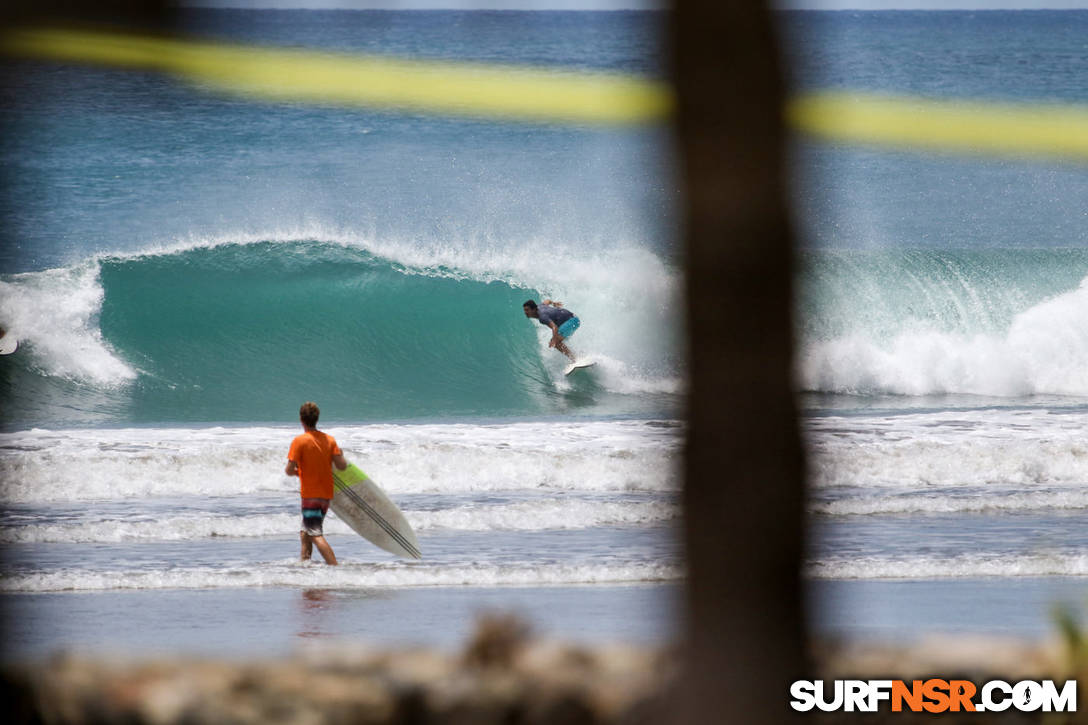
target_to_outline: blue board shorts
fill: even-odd
[[[329,499],[319,498],[302,498],[301,502],[302,524],[302,530],[307,534],[313,537],[323,536],[323,521],[327,513],[329,506]]]
[[[580,319],[576,316],[569,319],[558,327],[558,334],[564,338],[568,338],[580,327]]]

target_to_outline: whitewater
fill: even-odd
[[[805,391],[871,396],[915,397],[958,394],[1013,399],[1044,395],[1088,397],[1088,251],[1082,248],[1021,249],[985,249],[810,250],[804,254],[804,272],[798,281],[804,315],[799,335],[798,386]]]

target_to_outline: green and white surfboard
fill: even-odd
[[[418,559],[422,557],[415,534],[403,514],[381,489],[362,471],[352,463],[343,472],[333,467],[334,485],[334,496],[329,507],[356,532],[375,545],[395,555]]]

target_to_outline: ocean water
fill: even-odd
[[[674,632],[672,599],[682,568],[675,533],[684,367],[678,309],[682,276],[672,244],[675,192],[663,127],[563,127],[251,102],[150,74],[20,61],[6,70],[1,121],[7,177],[0,270],[0,323],[22,342],[17,354],[0,359],[3,597],[8,656],[33,656],[60,648],[256,654],[287,651],[299,642],[345,638],[456,645],[483,609],[521,610],[536,628],[554,635],[664,641]],[[646,13],[220,11],[186,12],[186,32],[248,43],[661,76],[660,19]],[[331,515],[325,528],[342,566],[299,563],[297,480],[282,475],[286,453],[305,400],[319,402],[322,425],[401,507],[419,537],[423,560],[403,561],[375,548]],[[596,368],[569,379],[561,375],[566,359],[548,348],[545,328],[523,316],[522,301],[547,296],[562,300],[584,321],[570,347],[596,357]]]
[[[798,142],[793,153],[794,202],[799,234],[796,376],[804,412],[803,431],[809,450],[810,549],[806,569],[815,593],[813,619],[819,629],[849,636],[912,637],[920,633],[989,631],[1035,636],[1053,634],[1052,607],[1070,607],[1083,617],[1088,603],[1088,236],[1088,171],[1083,164],[1025,159],[970,157]],[[781,24],[790,49],[792,83],[800,90],[823,88],[1019,104],[1088,104],[1087,11],[789,13]]]
[[[667,129],[558,127],[250,102],[149,74],[20,62],[5,70],[0,122],[7,186],[1,199],[0,322],[22,341],[18,353],[0,359],[0,481],[7,655],[35,656],[60,648],[262,653],[338,638],[452,644],[484,608],[521,610],[540,630],[559,636],[660,642],[672,638],[683,563],[676,535],[685,371],[681,314],[682,264],[675,242],[677,187]],[[1088,418],[1088,176],[1083,167],[1052,162],[949,157],[798,142],[792,159],[798,231],[797,379],[810,464],[810,546],[804,570],[814,592],[813,625],[819,632],[900,637],[947,630],[1045,634],[1051,603],[1088,601],[1088,445],[1083,434]],[[800,13],[779,15],[797,89],[837,87],[983,99],[1086,103],[1088,12]],[[188,31],[243,42],[664,75],[660,13],[187,11]],[[297,482],[281,474],[300,403],[311,398],[323,408],[321,425],[400,505],[419,536],[423,560],[401,561],[371,546],[330,515],[326,528],[342,567],[297,562]],[[570,346],[599,360],[595,368],[567,380],[541,326],[521,316],[523,299],[561,298],[584,322]]]

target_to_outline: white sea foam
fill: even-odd
[[[811,512],[828,515],[852,515],[968,513],[1005,513],[1038,511],[1053,512],[1088,511],[1088,490],[1079,487],[1061,491],[992,495],[978,489],[957,495],[930,494],[926,495],[905,494],[892,496],[878,496],[864,495],[810,503],[808,508]]]
[[[886,339],[869,335],[847,334],[831,339],[806,341],[799,352],[797,374],[800,386],[806,390],[843,393],[921,395],[956,393],[1008,397],[1041,394],[1088,396],[1088,277],[1074,290],[1047,300],[1017,314],[1004,334],[952,332],[919,325],[901,330]]]
[[[644,563],[585,565],[576,564],[539,566],[483,564],[456,565],[396,562],[385,564],[358,564],[347,561],[336,567],[300,563],[291,559],[272,562],[227,564],[221,567],[183,567],[104,570],[66,569],[13,574],[0,579],[0,591],[30,593],[74,591],[156,590],[169,589],[221,589],[267,586],[350,589],[425,587],[559,586],[674,581],[682,575],[674,565]]]
[[[69,268],[15,275],[0,283],[0,324],[22,344],[20,355],[32,357],[32,366],[43,375],[99,385],[119,385],[135,379],[136,371],[117,356],[103,339],[98,326],[98,317],[103,299],[103,291],[99,281],[97,264],[86,263]]]
[[[1088,577],[1088,554],[1081,552],[1055,551],[1047,553],[1017,554],[967,554],[948,558],[919,556],[909,557],[862,557],[839,558],[812,562],[805,568],[807,576],[817,579],[938,579],[951,578],[1059,576]]]
[[[678,488],[677,470],[680,439],[676,426],[638,421],[603,421],[580,423],[524,423],[493,425],[378,425],[329,428],[349,458],[374,478],[389,494],[524,490],[645,491],[671,492]],[[297,428],[254,428],[33,430],[0,435],[0,498],[7,503],[122,499],[135,497],[218,496],[269,492],[285,496],[297,490],[297,480],[283,475],[287,448]]]
[[[501,505],[481,505],[461,506],[441,511],[417,511],[405,513],[416,530],[499,531],[529,531],[582,529],[609,526],[658,524],[674,520],[680,515],[678,505],[670,502],[610,502],[579,500],[544,500]]]
[[[0,531],[0,541],[7,543],[111,543],[149,541],[187,541],[223,537],[258,537],[291,533],[298,529],[299,518],[285,513],[236,517],[210,514],[171,516],[156,520],[140,520],[130,517],[73,523],[39,523],[6,527]],[[337,533],[348,530],[347,526],[330,518],[325,526],[327,533]]]
[[[596,364],[590,371],[596,384],[609,391],[622,394],[655,395],[681,395],[686,389],[686,381],[677,376],[656,372],[646,372],[625,362],[600,354],[587,353],[583,357],[590,359]],[[562,390],[569,390],[573,388],[572,380],[560,374],[569,361],[555,354],[546,352],[551,333],[541,327],[540,336],[541,355],[551,363],[550,368],[557,387]]]
[[[300,525],[297,513],[235,515],[223,514],[231,504],[220,499],[215,512],[195,512],[155,519],[145,513],[117,518],[39,523],[22,523],[0,529],[0,543],[110,543],[152,541],[197,541],[215,538],[253,538],[293,535]],[[651,525],[669,522],[678,516],[677,504],[667,502],[605,502],[586,500],[547,499],[495,505],[477,504],[460,505],[436,511],[405,510],[406,518],[416,532],[439,531],[534,531],[583,529],[605,526]],[[354,535],[351,529],[332,512],[325,521],[324,530],[329,535]]]
[[[984,410],[880,416],[810,418],[805,425],[809,451],[810,483],[816,490],[854,487],[854,495],[871,495],[871,489],[892,488],[900,494],[917,493],[934,488],[969,489],[996,502],[1010,495],[1048,495],[1075,507],[1088,478],[1088,441],[1083,434],[1088,428],[1088,414],[1082,411],[1025,409],[1021,410]]]

